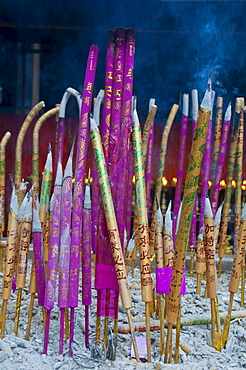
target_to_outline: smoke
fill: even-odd
[[[134,80],[134,92],[137,96],[139,109],[145,117],[148,109],[148,102],[151,97],[155,98],[158,109],[157,119],[161,121],[165,120],[173,104],[178,103],[183,93],[190,93],[193,88],[199,89],[199,100],[201,101],[206,87],[208,75],[212,77],[213,88],[217,96],[221,95],[228,101],[239,95],[245,95],[246,56],[244,52],[246,45],[246,32],[244,18],[246,4],[242,1],[172,1],[150,0],[120,1],[110,0],[106,1],[92,0],[88,1],[62,0],[44,1],[39,3],[29,0],[3,0],[0,5],[1,23],[17,26],[9,47],[8,32],[0,39],[0,56],[2,60],[3,44],[7,50],[13,51],[13,42],[21,42],[28,46],[33,42],[41,42],[41,99],[45,100],[48,109],[59,102],[66,88],[70,85],[81,92],[83,86],[84,74],[88,52],[92,44],[98,45],[100,50],[95,87],[95,95],[104,85],[105,62],[108,30],[121,26],[126,28],[131,27],[136,28],[136,46]],[[15,91],[13,79],[7,79],[10,86],[9,91]],[[6,56],[10,61],[10,51]],[[16,61],[14,54],[11,61]],[[8,63],[3,61],[5,67]],[[16,71],[11,75],[15,76]]]

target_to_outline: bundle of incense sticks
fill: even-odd
[[[118,28],[114,31],[109,32],[106,66],[106,73],[104,103],[101,129],[103,149],[107,166],[116,216],[122,249],[124,246],[124,235],[126,227],[126,216],[127,212],[126,205],[127,193],[129,178],[128,172],[130,151],[131,120],[132,90],[133,84],[134,50],[135,41],[134,36],[134,29],[129,29]],[[97,303],[98,310],[97,315],[97,340],[100,336],[99,328],[101,315],[105,317],[104,328],[104,343],[107,339],[109,318],[114,319],[114,332],[117,333],[117,310],[109,308],[118,306],[118,288],[114,270],[114,261],[113,261],[102,203],[100,201],[99,210],[98,236],[96,250],[96,267],[95,286],[98,292]],[[92,188],[95,194],[95,185],[92,183]],[[130,232],[128,232],[128,239],[130,236]],[[94,201],[92,198],[92,207]],[[120,198],[117,194],[121,194]]]

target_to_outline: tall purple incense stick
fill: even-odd
[[[36,276],[36,282],[38,298],[38,304],[44,307],[45,287],[45,279],[44,258],[43,243],[41,223],[39,217],[39,207],[38,196],[32,199],[34,203],[33,208],[33,223],[32,230],[33,248],[33,252],[34,264]]]
[[[65,308],[69,307],[68,297],[69,281],[70,258],[71,238],[70,230],[71,226],[71,219],[72,197],[72,165],[74,144],[73,144],[67,163],[65,170],[62,184],[61,207],[61,216],[60,237],[59,260],[58,268],[59,274],[58,297],[58,307],[60,307],[60,340],[59,353],[63,354],[64,334],[65,312]]]
[[[86,348],[89,348],[89,307],[92,303],[91,282],[91,251],[92,231],[91,208],[90,185],[89,180],[85,187],[85,192],[83,210],[83,230],[82,253],[82,304],[85,305],[85,344]],[[88,175],[88,180],[90,177]]]
[[[184,167],[186,151],[186,141],[188,126],[188,115],[189,95],[187,94],[183,94],[183,108],[181,125],[180,136],[179,150],[178,159],[178,166],[177,181],[175,190],[175,194],[173,208],[173,236],[174,246],[176,240],[177,222],[177,218],[181,200],[184,174]]]
[[[61,162],[58,162],[57,170],[54,189],[50,209],[51,207],[51,217],[50,234],[50,238],[48,252],[48,260],[46,277],[45,296],[44,303],[44,307],[47,311],[46,316],[46,323],[44,341],[44,346],[43,353],[47,355],[48,345],[49,332],[50,318],[50,313],[54,306],[54,301],[57,278],[58,256],[59,252],[60,236],[60,229],[61,207],[62,176],[62,167]]]
[[[213,189],[211,200],[211,204],[214,217],[217,209],[219,194],[220,188],[220,184],[222,173],[227,146],[230,128],[231,114],[231,103],[229,103],[228,107],[225,114],[223,126],[221,136],[219,154],[217,165],[217,169],[216,171]]]
[[[198,104],[198,91],[194,89],[195,90],[192,90],[192,135],[192,142],[193,142],[196,125],[197,124],[198,112],[199,107]],[[194,248],[196,245],[196,223],[197,219],[196,215],[197,211],[197,195],[196,195],[191,223],[190,232],[189,244],[190,248]]]
[[[89,53],[86,69],[83,93],[82,98],[82,103],[80,121],[78,135],[76,158],[74,193],[73,205],[72,228],[72,237],[71,244],[70,265],[69,288],[69,305],[71,309],[70,326],[70,346],[69,351],[71,357],[72,355],[72,346],[74,334],[74,308],[78,306],[79,275],[81,243],[82,223],[81,215],[82,215],[83,192],[84,188],[84,177],[89,139],[89,115],[91,107],[93,95],[93,91],[96,69],[99,50],[97,46],[91,46]]]

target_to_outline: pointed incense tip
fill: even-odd
[[[27,218],[32,219],[32,207],[33,209],[32,204],[33,206],[32,198],[32,194],[31,196],[29,192],[28,194],[28,199],[25,211],[24,218]]]
[[[245,202],[243,209],[242,210],[241,219],[246,219],[246,204]]]
[[[96,121],[93,116],[94,115],[90,114],[90,129],[94,130],[98,130],[98,127]]]
[[[74,138],[70,152],[69,157],[67,161],[67,162],[64,173],[64,178],[62,179],[65,179],[67,177],[72,177],[72,168],[73,156],[74,150],[75,140]]]
[[[224,121],[230,121],[231,119],[232,110],[231,106],[231,102],[230,102],[225,113]]]
[[[26,190],[27,189],[27,185],[30,184],[28,182],[24,182],[24,180],[23,178],[19,186],[19,190]]]
[[[134,126],[136,125],[140,125],[138,116],[136,108],[137,101],[136,96],[133,97],[132,110],[132,125]]]
[[[185,115],[187,117],[188,117],[189,105],[189,94],[183,94],[183,108],[182,112],[184,116]]]
[[[212,89],[212,82],[210,74],[208,77],[207,90],[211,91]]]
[[[205,202],[205,213],[204,213],[205,215],[213,217],[213,214],[210,201],[208,197],[206,197]]]
[[[201,104],[201,107],[209,111],[213,110],[212,109],[212,101],[211,97],[212,95],[212,91],[207,89],[205,93],[204,97]]]
[[[204,227],[202,226],[199,231],[199,233],[198,238],[203,239],[204,231]]]
[[[26,208],[28,201],[28,193],[27,193],[24,198],[20,206],[18,214],[18,219],[20,219],[24,217]]]
[[[62,174],[62,165],[60,161],[58,161],[57,168],[56,176],[55,181],[55,186],[61,186],[62,184],[63,175]]]
[[[172,202],[170,201],[166,212],[165,219],[165,230],[172,232],[172,226],[171,211],[171,206]]]
[[[198,115],[199,106],[198,101],[198,91],[197,89],[193,89],[192,92],[192,117],[194,121],[197,121]]]
[[[13,211],[17,216],[18,212],[18,199],[15,189],[15,188],[13,185],[11,198],[10,205],[10,209],[11,207]]]
[[[105,90],[101,89],[98,94],[96,98],[96,101],[94,105],[93,114],[95,121],[96,119],[97,126],[101,125],[100,124],[100,109],[102,101],[104,97],[104,91]]]
[[[39,205],[38,200],[36,200],[37,204],[37,208],[34,208],[33,211],[33,222],[32,226],[33,228],[33,232],[42,232],[41,221],[40,223],[39,212]]]
[[[163,218],[160,206],[158,205],[157,211],[156,214],[156,227],[163,227]]]
[[[152,97],[149,101],[149,113],[151,110],[153,105],[154,107],[155,104],[155,99],[153,98]]]
[[[225,199],[220,205],[217,211],[215,217],[214,224],[216,227],[219,223],[220,224],[221,219],[221,215],[224,203],[225,203]]]
[[[48,153],[45,165],[44,167],[50,171],[51,173],[52,171],[52,156],[51,145],[49,142],[48,149]]]
[[[88,182],[85,186],[84,201],[84,209],[91,209],[91,200],[90,185]]]

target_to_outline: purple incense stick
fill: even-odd
[[[222,129],[220,145],[219,154],[216,171],[215,178],[211,200],[211,204],[213,213],[214,216],[215,214],[217,209],[219,193],[220,189],[220,184],[221,178],[226,152],[228,140],[230,128],[231,112],[231,104],[230,102],[227,109],[225,114],[223,127]]]
[[[68,159],[64,174],[62,185],[61,208],[60,244],[59,255],[59,276],[58,299],[58,306],[61,310],[60,323],[60,342],[59,353],[63,354],[64,328],[65,308],[69,307],[68,300],[69,279],[70,259],[71,237],[70,233],[71,223],[72,192],[72,167],[73,151],[74,145],[73,145]]]
[[[119,157],[117,167],[117,177],[113,186],[113,187],[117,188],[117,193],[122,195],[114,198],[116,202],[116,215],[122,248],[123,248],[124,244],[125,217],[126,197],[126,192],[128,180],[128,172],[129,156],[132,127],[132,119],[131,115],[132,109],[132,101],[133,79],[134,62],[135,42],[135,33],[134,29],[127,29],[126,34],[125,55],[124,78],[121,113],[121,130],[119,140]]]
[[[91,46],[89,53],[86,70],[82,100],[81,114],[78,135],[76,158],[74,193],[73,206],[72,229],[71,251],[70,260],[69,292],[69,305],[71,309],[70,330],[70,348],[69,352],[72,357],[72,348],[74,324],[73,322],[74,316],[74,309],[78,304],[79,275],[80,259],[81,238],[82,226],[82,221],[81,217],[82,213],[82,207],[84,183],[84,175],[86,166],[86,162],[89,139],[89,115],[91,107],[93,95],[93,89],[99,50],[97,46]]]
[[[180,205],[181,200],[183,183],[184,171],[184,167],[186,151],[186,141],[188,126],[188,112],[189,94],[183,94],[183,109],[181,125],[180,136],[179,150],[178,159],[178,166],[177,181],[175,190],[175,194],[173,208],[173,240],[175,246],[178,213]]]
[[[54,190],[51,203],[51,216],[50,233],[50,237],[48,253],[48,259],[45,292],[44,307],[47,311],[47,312],[54,308],[54,301],[56,285],[57,275],[58,258],[60,238],[60,227],[61,205],[62,176],[62,167],[61,162],[58,162],[56,177],[55,182]],[[50,315],[46,319],[45,335],[44,344],[44,348],[43,353],[47,354],[49,331],[49,322],[48,318]]]
[[[36,282],[38,298],[38,304],[42,306],[44,305],[45,289],[45,277],[44,262],[43,243],[42,230],[40,221],[39,216],[39,210],[38,197],[37,195],[35,200],[34,198],[33,221],[32,237],[33,239],[33,252],[34,264],[36,276]]]
[[[91,204],[90,189],[90,185],[88,181],[85,188],[84,204],[83,211],[83,230],[82,253],[82,304],[85,305],[85,344],[86,348],[89,348],[89,307],[92,303],[91,288],[91,246],[92,234],[91,211]]]

